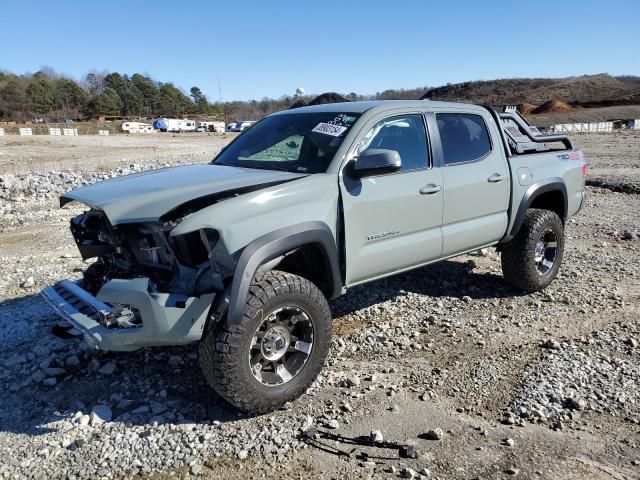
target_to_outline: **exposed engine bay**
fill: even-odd
[[[219,239],[218,232],[209,228],[173,237],[169,235],[177,221],[133,223],[112,226],[104,213],[99,210],[92,209],[71,219],[71,231],[83,259],[98,258],[84,273],[83,288],[94,296],[109,280],[120,279],[149,278],[149,293],[165,293],[177,297],[195,297],[224,290],[224,280],[233,274],[234,262]],[[135,311],[124,305],[115,305],[113,314],[108,317],[118,319],[117,323],[111,322],[105,326],[128,328],[139,324]]]

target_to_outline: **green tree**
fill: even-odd
[[[29,106],[28,98],[24,88],[15,78],[11,78],[0,91],[0,99],[2,102],[2,116],[12,118],[25,117],[25,114]]]
[[[95,108],[94,106],[95,113],[105,115],[120,115],[123,107],[123,102],[117,92],[112,88],[105,88],[103,92],[98,95],[95,99]]]
[[[103,82],[105,89],[110,88],[117,92],[121,96],[126,87],[126,83],[125,78],[118,73],[114,72],[106,75]]]
[[[55,90],[52,84],[45,80],[36,80],[28,85],[26,92],[27,97],[28,97],[35,112],[42,114],[44,114],[51,111],[55,104]]]
[[[171,83],[165,83],[160,85],[158,99],[158,108],[162,115],[178,116],[177,117],[193,112],[194,106],[190,99],[176,87]]]
[[[155,82],[149,78],[137,73],[131,77],[131,83],[133,87],[135,87],[141,96],[142,102],[142,108],[139,114],[146,115],[157,115],[160,113],[158,108],[159,100],[159,89]]]
[[[203,114],[209,113],[210,110],[208,101],[206,97],[202,92],[199,87],[193,86],[190,90],[191,96],[195,105],[195,112]]]
[[[78,84],[71,80],[62,78],[55,81],[55,99],[56,107],[63,111],[64,115],[67,116],[73,115],[84,109],[89,99],[87,94]]]

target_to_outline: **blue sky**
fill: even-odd
[[[390,88],[409,88],[483,79],[544,76],[551,77],[601,73],[640,75],[640,0],[524,2],[508,1],[376,1],[276,1],[164,1],[110,0],[105,2],[85,1],[0,0],[0,23],[1,27],[0,68],[16,73],[34,72],[45,65],[79,80],[91,69],[148,74],[158,81],[173,82],[186,90],[198,84],[211,100],[218,100],[218,78],[221,83],[223,100],[278,97],[303,86],[307,92],[335,91],[368,94]]]

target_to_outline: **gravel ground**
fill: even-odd
[[[335,337],[327,368],[306,395],[281,411],[256,417],[236,413],[210,390],[199,371],[195,346],[122,353],[95,353],[79,338],[62,341],[49,334],[55,317],[37,294],[42,287],[63,277],[77,278],[85,267],[66,228],[72,209],[58,210],[53,203],[61,191],[108,176],[183,162],[204,161],[195,157],[178,158],[160,148],[157,157],[117,163],[108,169],[83,168],[82,173],[25,169],[3,174],[0,189],[0,346],[0,477],[9,478],[294,478],[640,478],[640,318],[637,307],[640,296],[640,239],[640,195],[601,186],[589,187],[590,203],[568,226],[564,265],[557,280],[544,292],[524,296],[508,287],[501,278],[499,256],[491,249],[483,256],[465,256],[352,289],[333,303]],[[590,161],[590,171],[619,184],[629,184],[628,171],[639,168],[640,134],[577,136]],[[114,136],[102,155],[110,157],[120,141]]]

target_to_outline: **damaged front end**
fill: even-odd
[[[235,263],[220,240],[218,232],[212,229],[203,229],[171,237],[171,231],[179,221],[153,221],[137,223],[128,223],[112,226],[104,212],[93,208],[71,220],[71,231],[83,259],[98,258],[84,271],[83,279],[76,282],[65,280],[43,290],[43,296],[59,314],[82,332],[89,343],[98,348],[109,350],[133,350],[144,346],[175,345],[189,343],[200,339],[212,306],[217,297],[224,297],[225,282],[233,275]]]

